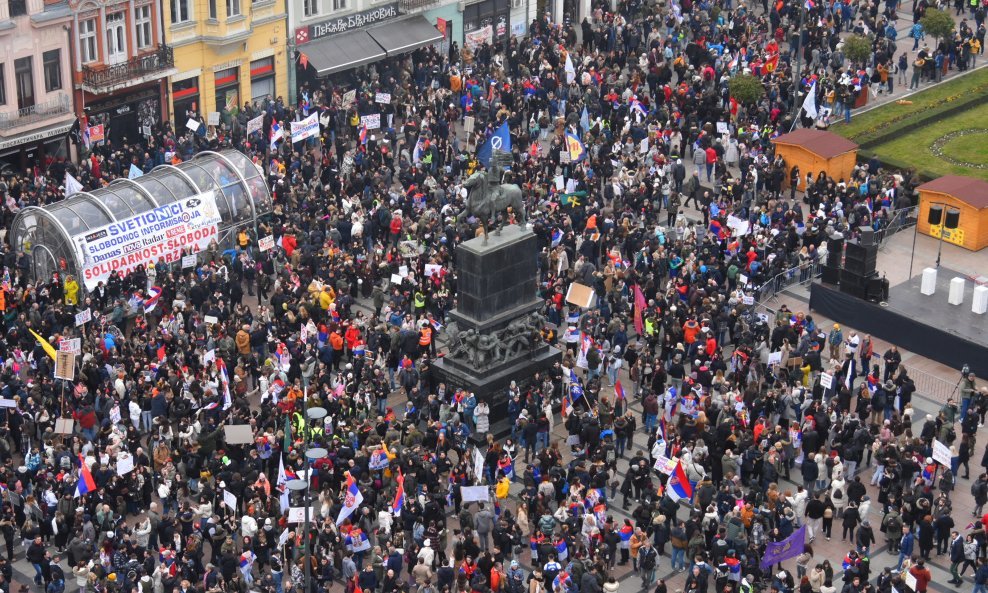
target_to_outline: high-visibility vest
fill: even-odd
[[[423,346],[428,346],[431,344],[432,334],[432,328],[428,327],[423,327],[420,331],[419,345],[425,347]]]
[[[425,295],[420,292],[416,292],[414,296],[414,302],[416,308],[423,308],[426,306]]]

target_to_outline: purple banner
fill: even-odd
[[[806,526],[804,525],[787,538],[778,542],[773,542],[768,544],[763,558],[760,565],[761,569],[768,569],[773,565],[802,554],[805,548]]]

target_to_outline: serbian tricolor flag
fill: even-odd
[[[96,490],[96,485],[92,475],[82,455],[79,455],[80,465],[80,475],[77,483],[75,497],[79,497],[94,491]]]
[[[359,490],[355,481],[348,471],[346,474],[346,484],[344,492],[344,497],[343,504],[336,521],[337,526],[341,524],[359,507],[363,500],[363,497]]]
[[[160,287],[156,286],[150,288],[148,296],[144,300],[143,304],[145,313],[151,313],[156,307],[163,291]]]
[[[674,501],[678,501],[682,499],[691,500],[693,493],[693,487],[689,481],[680,461],[676,465],[675,469],[669,478],[667,485],[667,493]]]
[[[561,415],[564,420],[573,410],[573,406],[570,400],[569,395],[564,393],[562,398],[561,411]]]
[[[568,549],[567,544],[564,538],[560,538],[559,540],[555,542],[554,547],[556,551],[558,560],[565,561],[568,557]]]
[[[634,532],[634,528],[629,524],[626,523],[619,531],[619,535],[622,542],[629,542]]]
[[[403,507],[405,499],[404,486],[403,487],[404,477],[400,470],[397,472],[397,488],[395,498],[392,505],[392,511],[395,516],[399,516]]]
[[[508,479],[513,479],[513,465],[510,456],[504,455],[498,462],[498,467],[504,474]]]
[[[616,401],[624,401],[626,398],[625,392],[621,383],[620,380],[616,380],[614,388],[615,392]]]
[[[563,237],[563,233],[559,228],[553,230],[551,238],[552,246],[553,248],[559,245]]]
[[[359,138],[360,144],[366,144],[367,140],[368,131],[366,125],[367,124],[361,124],[359,131]]]

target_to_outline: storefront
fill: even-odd
[[[251,101],[262,102],[266,99],[276,99],[274,67],[274,57],[272,56],[250,61],[250,77]]]
[[[240,82],[240,66],[233,66],[214,71],[215,106],[215,110],[221,112],[233,112],[238,106],[240,102],[239,96]]]
[[[390,57],[400,56],[426,46],[443,40],[443,34],[424,16],[420,14],[399,18],[398,3],[391,3],[352,15],[297,28],[294,41],[300,54],[305,56],[305,71],[310,64],[319,77],[349,70]]]
[[[150,136],[153,127],[160,124],[162,106],[159,80],[136,90],[128,89],[105,98],[87,102],[85,106],[90,127],[102,124],[104,136],[115,146],[136,142]]]
[[[492,44],[499,44],[507,41],[511,33],[511,0],[483,0],[477,3],[466,5],[462,16],[464,36],[464,46],[473,49],[481,46],[485,43]]]
[[[27,134],[9,138],[0,138],[0,174],[22,172],[35,165],[40,165],[44,167],[53,160],[68,159],[71,153],[71,148],[68,135],[73,125],[72,121],[66,123],[56,124]]]
[[[197,112],[200,100],[200,76],[196,74],[186,78],[171,82],[171,91],[176,121],[185,121],[187,112]]]

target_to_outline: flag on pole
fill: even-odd
[[[404,477],[399,468],[396,479],[397,483],[397,488],[395,498],[392,505],[392,511],[395,516],[400,516],[405,500],[405,495],[403,483],[404,483]]]
[[[677,461],[676,467],[670,476],[667,485],[667,493],[674,501],[678,501],[682,499],[691,500],[693,493],[693,488],[682,466],[681,461]]]
[[[493,155],[493,150],[499,150],[505,152],[510,152],[512,147],[509,125],[505,121],[478,150],[476,155],[478,160],[486,167],[490,166],[490,161]]]
[[[75,497],[79,497],[96,490],[96,484],[87,464],[86,465],[84,457],[80,454],[79,456],[80,466],[80,474],[76,488]]]
[[[587,153],[584,145],[580,139],[575,135],[567,131],[565,135],[566,147],[569,154],[571,163],[577,163],[587,158]]]
[[[571,84],[575,81],[576,73],[571,57],[569,53],[567,53],[564,68],[566,74],[567,84]]]
[[[623,401],[626,399],[624,390],[620,380],[617,380],[614,385],[616,401]]]
[[[224,395],[224,400],[223,409],[225,410],[232,407],[232,399],[229,387],[229,379],[225,363],[221,357],[216,360],[216,365],[219,371]]]
[[[44,338],[32,329],[29,329],[29,331],[33,337],[37,340],[47,354],[54,360],[56,359],[56,349]]]
[[[128,175],[128,179],[133,180],[139,178],[143,175],[143,171],[135,164],[131,164]]]
[[[802,105],[803,110],[805,111],[808,117],[815,119],[818,115],[818,111],[816,103],[816,82],[814,81],[807,93]]]
[[[363,502],[363,497],[359,490],[355,481],[348,471],[346,473],[346,482],[343,504],[335,524],[341,525],[359,506]]]
[[[163,289],[157,286],[150,287],[149,294],[144,298],[143,305],[145,313],[150,313],[155,309],[160,299]]]
[[[83,191],[83,185],[70,173],[66,171],[64,184],[65,192],[65,196],[69,197],[74,194]]]
[[[580,124],[581,128],[585,134],[589,132],[590,128],[591,127],[587,108],[584,105],[581,115],[580,120]]]
[[[284,460],[283,455],[279,455],[279,467],[277,481],[276,485],[280,491],[280,504],[281,512],[283,513],[287,511],[290,505],[287,484],[289,479],[285,469]]]
[[[640,288],[637,284],[634,289],[634,322],[636,333],[640,336],[644,333],[643,315],[644,311],[647,305],[645,298]]]
[[[270,143],[272,148],[275,148],[277,143],[283,138],[284,133],[280,125],[277,121],[273,121],[271,126],[270,135]]]

